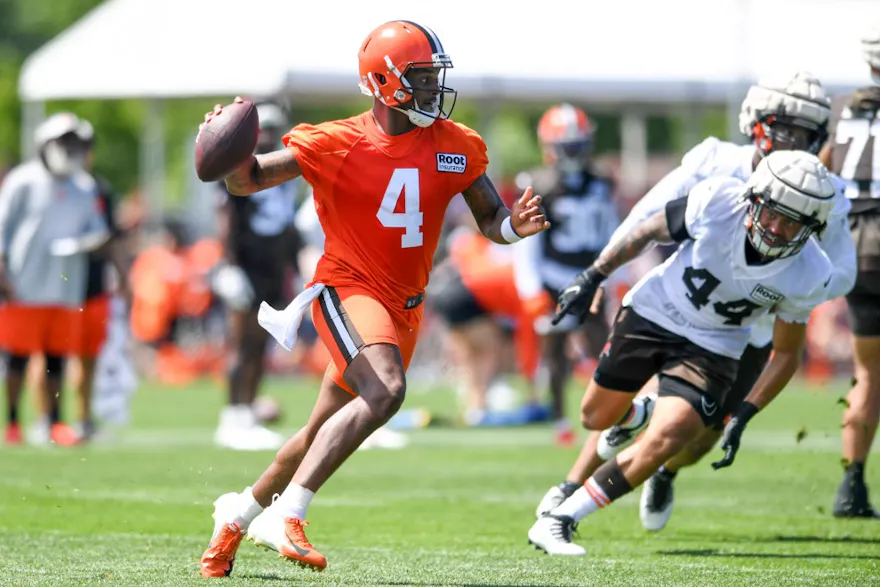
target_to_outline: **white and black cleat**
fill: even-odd
[[[640,499],[640,517],[643,528],[649,531],[660,531],[666,526],[672,514],[674,503],[673,475],[659,471],[649,478],[643,486]]]
[[[568,516],[548,515],[539,518],[528,532],[528,542],[536,548],[550,555],[575,556],[582,556],[586,554],[586,549],[572,542],[575,525],[574,520]]]
[[[636,408],[636,413],[640,413],[641,417],[634,417],[633,421],[623,424],[619,424],[603,431],[600,436],[597,447],[597,453],[600,458],[606,461],[610,460],[625,448],[632,444],[635,439],[649,424],[657,398],[654,394],[637,397],[633,400],[633,404]]]

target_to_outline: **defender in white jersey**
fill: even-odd
[[[739,359],[749,341],[751,325],[767,313],[775,313],[774,338],[775,354],[741,409],[726,430],[725,445],[729,449],[722,467],[732,463],[745,422],[784,388],[800,364],[810,312],[827,298],[826,289],[832,278],[832,264],[810,236],[826,229],[836,191],[827,171],[815,155],[800,151],[780,151],[765,157],[747,183],[725,178],[708,179],[693,188],[687,198],[672,200],[665,209],[639,224],[625,237],[603,250],[598,260],[561,293],[557,319],[569,313],[586,313],[602,281],[615,270],[638,255],[652,242],[682,242],[676,253],[644,277],[626,297],[582,403],[582,425],[597,430],[637,417],[632,398],[654,374],[659,375],[659,394],[651,421],[642,439],[599,467],[586,483],[561,504],[539,518],[529,532],[529,541],[550,554],[583,555],[585,549],[571,543],[572,526],[585,516],[612,503],[648,479],[662,463],[711,426],[736,377]]]
[[[685,197],[698,182],[711,177],[733,178],[745,182],[763,157],[774,151],[797,149],[815,153],[825,139],[830,115],[830,102],[820,81],[807,72],[798,72],[789,79],[761,81],[750,89],[742,105],[740,116],[740,130],[753,140],[749,145],[737,145],[710,137],[686,153],[680,166],[671,172],[639,201],[612,237],[612,244],[627,235],[635,225],[662,209],[669,201]],[[714,425],[666,463],[644,486],[641,502],[641,518],[646,529],[658,530],[663,528],[671,515],[673,503],[673,480],[679,469],[697,463],[720,439],[724,420],[738,408],[762,372],[772,352],[773,316],[767,316],[755,322],[732,389],[725,404],[717,411]],[[623,425],[589,436],[581,453],[562,483],[549,489],[536,510],[538,515],[558,504],[574,491],[605,461],[630,444],[647,425],[653,403],[652,382],[636,401],[640,416]],[[831,176],[838,188],[827,229],[813,237],[834,263],[834,273],[828,288],[829,298],[842,296],[852,288],[856,274],[856,256],[847,221],[850,203],[843,195],[843,185],[836,176]]]

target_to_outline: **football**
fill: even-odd
[[[201,129],[196,139],[195,150],[195,164],[197,175],[202,182],[211,182],[220,180],[245,163],[252,154],[256,146],[259,130],[259,118],[255,104],[251,101],[246,100],[224,106],[221,112],[215,115]]]

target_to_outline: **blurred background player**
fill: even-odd
[[[548,109],[539,121],[537,133],[545,165],[538,169],[522,173],[517,178],[518,187],[532,185],[535,191],[543,196],[551,227],[534,239],[527,239],[517,244],[514,266],[517,286],[520,296],[531,309],[529,313],[537,318],[535,327],[542,338],[543,358],[547,371],[553,401],[552,416],[556,421],[556,437],[559,444],[566,446],[575,441],[571,425],[564,413],[564,391],[573,367],[572,358],[598,357],[608,333],[607,320],[603,313],[589,315],[582,325],[569,315],[556,328],[549,325],[557,296],[585,267],[591,265],[608,242],[619,223],[618,211],[612,197],[612,185],[609,179],[600,175],[592,168],[590,157],[594,131],[590,120],[583,110],[570,104],[559,104]]]
[[[266,353],[269,334],[256,320],[261,301],[276,307],[286,305],[289,270],[295,269],[298,244],[298,238],[293,224],[296,207],[296,182],[287,182],[257,192],[247,197],[229,195],[224,189],[225,237],[223,241],[224,262],[217,269],[212,280],[212,288],[226,304],[229,314],[229,334],[232,356],[228,377],[229,403],[222,411],[214,440],[220,446],[238,450],[276,450],[285,442],[281,435],[266,428],[259,422],[254,410],[254,403],[265,372]],[[257,104],[260,126],[255,154],[265,154],[280,148],[282,135],[289,129],[286,115],[279,105],[267,102]]]
[[[538,342],[533,325],[534,317],[527,315],[527,305],[520,299],[515,283],[513,269],[513,248],[492,242],[485,238],[471,220],[453,230],[447,238],[448,257],[434,269],[428,297],[428,306],[440,316],[445,326],[445,345],[451,362],[455,365],[459,394],[465,405],[464,423],[469,426],[493,426],[516,425],[546,420],[549,411],[535,400],[533,386],[539,358]],[[529,398],[519,409],[514,409],[518,394],[503,377],[510,350],[508,328],[513,330],[513,342],[516,366],[529,386]]]
[[[71,445],[79,441],[76,432],[60,420],[60,404],[65,357],[78,351],[81,342],[82,312],[88,269],[87,253],[98,249],[109,239],[109,233],[99,204],[97,183],[85,169],[89,147],[93,134],[92,125],[65,111],[49,117],[34,132],[39,156],[14,169],[4,180],[0,193],[0,292],[9,302],[5,313],[7,346],[9,353],[6,381],[8,420],[5,438],[8,444],[18,444],[22,441],[18,415],[18,406],[29,358],[36,354],[44,354],[46,377],[44,404],[49,412],[38,420],[35,441],[49,439],[59,445]]]
[[[832,103],[831,137],[822,152],[823,161],[846,182],[846,196],[851,199],[850,226],[858,257],[858,274],[854,288],[846,297],[852,334],[854,368],[853,387],[847,396],[842,431],[842,451],[845,473],[834,500],[833,513],[839,517],[876,517],[880,515],[871,505],[864,477],[865,466],[880,419],[880,145],[877,138],[880,134],[880,23],[877,23],[861,41],[863,55],[870,69],[872,84],[835,99]]]

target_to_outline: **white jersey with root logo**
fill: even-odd
[[[743,198],[744,182],[729,178],[713,178],[699,183],[689,192],[684,224],[690,236],[670,258],[643,277],[624,298],[623,305],[632,307],[639,315],[687,339],[705,349],[724,356],[738,359],[748,344],[752,325],[770,312],[786,322],[806,323],[812,310],[827,299],[827,287],[832,277],[832,264],[812,238],[798,254],[761,265],[748,265],[746,259],[746,229],[744,223],[749,204]]]
[[[753,161],[756,150],[753,145],[738,145],[709,137],[689,151],[682,159],[681,165],[666,176],[638,201],[629,214],[614,233],[610,241],[614,243],[631,231],[635,225],[661,210],[670,201],[686,196],[695,185],[708,178],[733,178],[746,182],[753,171]],[[839,188],[827,227],[821,238],[813,237],[833,263],[833,278],[827,289],[829,299],[847,294],[854,284],[856,276],[856,251],[850,234],[848,218],[852,203],[844,196],[845,185],[836,175],[831,176]],[[774,318],[771,314],[753,323],[750,345],[762,348],[771,342]]]

